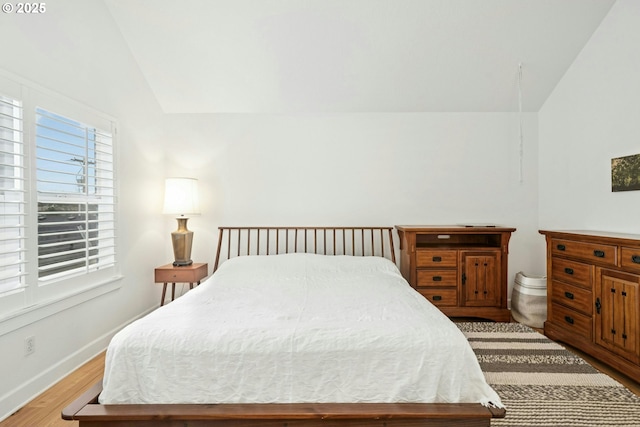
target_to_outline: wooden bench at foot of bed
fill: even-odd
[[[103,388],[101,380],[62,411],[62,418],[66,420],[77,420],[80,427],[225,427],[326,427],[331,426],[366,427],[383,426],[387,427],[448,426],[473,427],[490,426],[491,418],[504,418],[505,409],[488,408],[479,404],[467,403],[454,404],[438,403],[312,403],[286,404],[156,404],[104,405],[98,403],[98,397]]]

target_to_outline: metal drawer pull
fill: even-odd
[[[435,301],[440,301],[442,300],[442,296],[438,295],[435,295],[431,298]]]
[[[640,255],[633,255],[631,258],[632,262],[635,263],[640,264]]]
[[[440,276],[433,276],[432,279],[435,283],[436,282],[442,281],[442,277]]]
[[[434,256],[433,258],[432,256],[432,261],[435,262],[441,262],[442,260],[443,259],[439,256]]]
[[[565,297],[572,300],[574,299],[574,294],[573,294],[570,292],[565,292]]]
[[[574,270],[572,268],[568,268],[568,267],[564,269],[564,272],[567,274],[572,275],[574,274]]]
[[[565,251],[566,250],[566,246],[562,244],[558,244],[557,247],[557,249],[561,251]]]
[[[593,255],[600,258],[604,258],[605,256],[605,252],[601,250],[594,250]]]
[[[565,318],[564,318],[566,322],[573,325],[574,324],[574,320],[573,318],[569,316],[565,316]]]

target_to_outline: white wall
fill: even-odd
[[[120,120],[119,148],[122,217],[119,234],[123,250],[122,289],[0,336],[0,419],[105,347],[110,337],[120,326],[158,304],[159,286],[152,284],[152,268],[171,259],[168,233],[175,228],[175,220],[160,215],[162,184],[164,176],[189,175],[200,179],[203,214],[189,220],[189,228],[195,231],[193,259],[213,263],[218,225],[362,225],[494,223],[517,227],[510,246],[510,283],[517,270],[539,275],[545,268],[537,230],[538,170],[537,114],[524,114],[525,136],[523,182],[519,177],[518,115],[503,113],[313,114],[272,115],[268,114],[163,115],[101,0],[68,0],[50,4],[45,16],[0,15],[0,39],[12,41],[3,45],[0,68],[70,97]],[[23,356],[23,341],[26,336],[36,336],[36,354]]]
[[[170,115],[165,117],[165,133],[172,160],[167,174],[199,176],[203,201],[203,215],[190,219],[189,226],[195,233],[193,260],[212,260],[215,248],[215,227],[221,225],[359,225],[496,223],[517,228],[510,245],[510,282],[519,270],[534,274],[544,274],[544,253],[537,230],[537,114],[524,114],[525,141],[522,183],[519,178],[518,114],[494,113],[408,113],[404,114],[333,114],[263,115],[241,114],[217,115]],[[179,149],[170,148],[179,143]]]
[[[0,336],[0,419],[5,417],[53,383],[105,348],[111,335],[124,324],[159,303],[159,287],[153,283],[153,266],[166,262],[167,253],[160,248],[169,245],[163,217],[158,214],[164,174],[164,154],[155,148],[160,111],[143,78],[111,19],[108,11],[101,1],[73,0],[47,3],[47,12],[41,16],[0,14],[0,69],[54,91],[119,119],[118,151],[120,166],[118,174],[121,183],[120,204],[122,215],[118,234],[123,252],[121,289],[37,321],[39,314],[32,311],[19,317],[25,326]],[[36,352],[24,357],[24,338],[35,336]]]
[[[640,191],[612,193],[611,188],[611,158],[640,154],[640,54],[640,3],[636,0],[618,0],[558,85],[539,113],[540,167],[540,228],[607,230],[640,234]]]

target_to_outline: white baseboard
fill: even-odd
[[[35,376],[16,389],[9,391],[0,397],[0,421],[3,421],[39,395],[106,349],[113,336],[120,330],[130,323],[156,309],[158,307],[153,307],[140,315],[133,318],[101,336]]]

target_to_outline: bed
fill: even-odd
[[[454,324],[408,285],[395,266],[392,227],[221,227],[219,236],[213,275],[185,295],[128,326],[116,335],[107,350],[104,379],[62,412],[65,419],[78,420],[81,427],[94,426],[402,426],[439,425],[488,426],[492,418],[506,415],[495,392],[487,385],[471,348]]]

